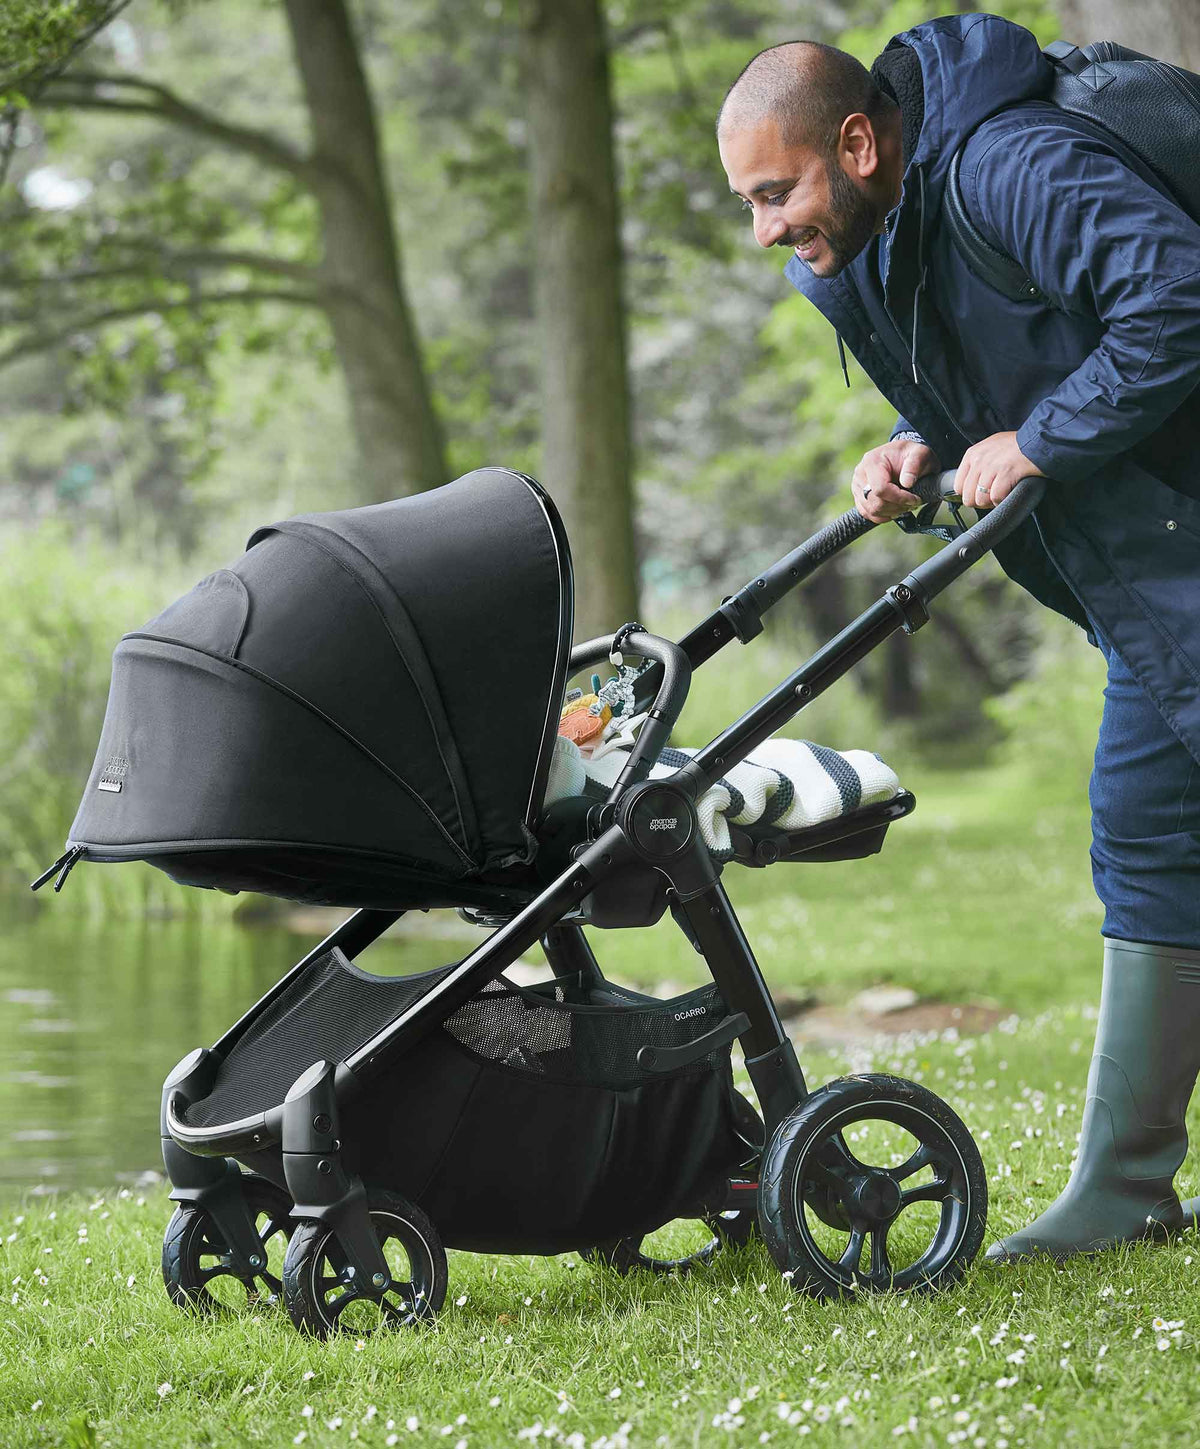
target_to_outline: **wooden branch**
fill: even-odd
[[[324,306],[327,300],[321,293],[301,290],[245,288],[224,292],[201,294],[175,300],[146,298],[135,304],[112,308],[80,318],[68,327],[24,339],[0,353],[0,368],[23,357],[50,350],[79,333],[93,330],[114,322],[152,313],[183,309],[197,312],[212,304],[282,302],[301,305]]]
[[[53,81],[38,98],[37,105],[55,108],[91,109],[152,116],[207,136],[233,149],[240,150],[271,166],[286,171],[311,186],[318,170],[308,157],[287,143],[265,132],[232,124],[188,102],[164,85],[136,78],[83,71],[72,71]],[[106,89],[123,92],[131,99],[99,94]],[[132,93],[140,93],[148,99],[133,99]]]
[[[257,252],[213,249],[188,249],[168,252],[152,242],[134,243],[122,242],[123,249],[145,252],[145,260],[40,276],[0,270],[0,288],[31,288],[110,280],[125,277],[144,277],[167,276],[191,269],[244,268],[316,286],[320,275],[316,267]]]

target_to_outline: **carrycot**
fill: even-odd
[[[378,505],[293,518],[255,531],[242,558],[213,574],[118,645],[99,751],[68,841],[91,861],[147,860],[184,884],[267,893],[312,903],[389,909],[493,901],[506,882],[527,880],[570,651],[574,607],[569,547],[553,502],[533,480],[504,468],[484,468],[436,490]]]

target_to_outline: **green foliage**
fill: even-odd
[[[179,588],[167,579],[167,570],[127,564],[102,544],[70,537],[64,530],[43,530],[38,537],[11,537],[0,549],[0,613],[6,621],[5,667],[0,672],[0,736],[6,743],[0,768],[0,883],[20,888],[60,854],[94,758],[108,692],[111,653],[122,633],[152,617]],[[80,872],[71,881],[72,899],[96,905],[103,901],[143,908],[168,896],[149,866]]]
[[[23,92],[35,88],[44,76],[60,67],[77,48],[127,4],[127,0],[31,0],[6,0],[0,11],[0,105],[11,103],[26,104]]]
[[[36,112],[22,166],[52,165],[94,186],[84,205],[37,212],[4,195],[5,275],[44,279],[0,294],[7,337],[62,334],[54,351],[33,353],[4,375],[2,455],[17,518],[57,516],[129,549],[193,556],[196,575],[236,552],[250,527],[276,515],[353,504],[356,474],[343,394],[323,313],[286,304],[197,307],[200,290],[292,285],[320,260],[314,201],[298,179],[151,119]],[[687,627],[718,598],[849,505],[849,475],[859,455],[887,437],[893,414],[852,360],[846,389],[831,328],[780,277],[780,253],[761,253],[728,193],[712,134],[716,110],[731,79],[762,46],[802,35],[843,45],[869,62],[892,34],[946,9],[930,0],[854,0],[818,11],[803,0],[657,0],[652,4],[606,3],[621,184],[645,615]],[[359,5],[354,13],[376,106],[407,276],[455,472],[498,461],[539,474],[536,332],[532,325],[531,229],[517,34],[524,12],[518,1],[416,0],[402,7]],[[865,719],[882,742],[911,744],[937,761],[977,759],[1010,728],[1004,710],[981,707],[1037,666],[1038,609],[987,565],[957,585],[917,640],[871,658],[821,704],[834,735]],[[113,71],[160,81],[214,115],[302,144],[305,120],[280,5],[218,0],[182,8],[144,0],[124,17],[138,53]],[[852,549],[771,619],[771,637],[734,670],[739,701],[748,703],[872,599],[929,549],[889,528]],[[1010,0],[993,8],[1033,28],[1044,44],[1058,32],[1042,0]],[[297,272],[282,278],[245,266],[207,267],[201,257],[222,252],[266,256]],[[718,728],[725,699],[696,708],[696,729]],[[151,309],[92,329],[82,324],[100,312],[143,306]],[[102,36],[88,65],[107,64],[117,53]]]
[[[986,712],[1004,733],[1004,742],[997,755],[1000,763],[1018,765],[1028,771],[1038,791],[1050,800],[1063,801],[1086,797],[1087,781],[1099,723],[1106,670],[1101,652],[1088,644],[1082,631],[1046,611],[1039,619],[1041,636],[1027,677],[1003,694],[987,701]]]

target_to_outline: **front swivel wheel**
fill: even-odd
[[[235,1269],[230,1248],[208,1209],[189,1202],[178,1206],[165,1231],[162,1252],[162,1274],[168,1294],[175,1306],[191,1311],[210,1314],[238,1308],[274,1305],[280,1298],[282,1265],[292,1227],[290,1219],[291,1200],[283,1190],[256,1174],[243,1173],[238,1183],[262,1244],[262,1261],[253,1274],[244,1276]]]
[[[765,1152],[760,1182],[759,1227],[773,1259],[798,1288],[818,1298],[856,1289],[904,1291],[947,1287],[959,1279],[979,1251],[986,1226],[987,1196],[985,1168],[970,1132],[948,1104],[922,1086],[890,1075],[868,1074],[838,1079],[807,1097],[782,1123]]]
[[[369,1189],[366,1202],[370,1220],[388,1266],[389,1281],[381,1288],[357,1281],[333,1231],[323,1222],[306,1218],[300,1222],[291,1241],[283,1269],[284,1300],[296,1328],[323,1339],[336,1330],[365,1337],[382,1327],[403,1327],[430,1319],[441,1309],[446,1293],[448,1277],[446,1254],[440,1239],[425,1213],[396,1193]]]

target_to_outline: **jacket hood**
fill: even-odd
[[[939,189],[954,154],[970,133],[991,114],[1019,102],[1049,98],[1054,71],[1031,31],[1004,19],[988,14],[974,13],[933,20],[897,35],[888,45],[905,44],[912,48],[920,63],[924,94],[924,116],[920,134],[904,180],[906,190],[913,165],[925,169],[927,192]]]

